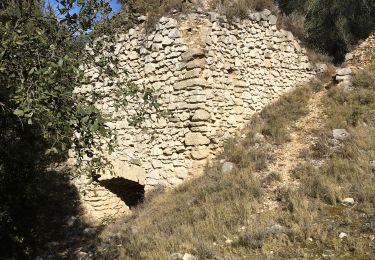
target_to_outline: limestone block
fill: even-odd
[[[163,151],[158,147],[156,146],[152,148],[151,151],[151,155],[154,156],[162,155],[163,153]]]
[[[261,17],[261,19],[266,21],[267,19],[268,21],[270,14],[271,16],[271,11],[270,11],[267,9],[264,10],[260,13]]]
[[[336,76],[346,76],[351,74],[352,72],[353,71],[349,68],[338,68],[336,71]]]
[[[99,180],[106,180],[114,178],[122,178],[136,182],[137,182],[142,185],[146,184],[145,183],[146,175],[145,169],[141,167],[136,165],[130,165],[126,162],[118,160],[117,160],[113,162],[112,161],[113,169],[113,174],[109,172],[105,172],[100,176]]]
[[[190,96],[189,97],[189,103],[202,103],[206,102],[206,96],[203,94],[194,94]]]
[[[163,166],[163,164],[160,160],[154,159],[151,161],[151,163],[154,168],[162,168]]]
[[[175,19],[171,18],[170,17],[165,25],[165,28],[169,29],[171,28],[175,28],[178,24],[178,23]]]
[[[252,12],[249,16],[250,19],[254,21],[259,22],[261,19],[261,14],[257,12],[253,13]]]
[[[154,64],[148,63],[149,64],[145,64],[144,70],[146,74],[149,74],[155,71],[155,69],[156,69]]]
[[[203,87],[207,85],[207,81],[201,78],[193,78],[195,79],[190,79],[181,81],[175,84],[174,87],[175,90],[181,90],[186,89],[197,86],[201,86]]]
[[[186,179],[188,174],[188,170],[184,167],[176,167],[175,169],[175,173],[178,178],[182,179]]]
[[[201,134],[201,133],[195,132],[197,133],[189,133],[185,135],[185,144],[188,146],[205,145],[209,144],[210,142],[210,140],[206,137]]]
[[[183,60],[187,62],[197,58],[201,58],[205,56],[205,54],[203,50],[198,48],[194,48],[192,49],[188,49],[182,56]]]
[[[269,19],[269,24],[272,25],[276,25],[277,21],[277,17],[274,15],[270,15],[268,19]]]
[[[172,45],[173,41],[171,38],[165,36],[164,38],[163,36],[162,45],[164,46],[168,46]]]
[[[192,121],[206,121],[210,119],[210,113],[208,111],[199,109],[200,110],[196,110],[192,118]]]
[[[203,70],[199,68],[195,68],[195,69],[187,71],[185,74],[185,79],[195,78],[199,77],[202,71]]]
[[[198,68],[204,69],[206,64],[206,60],[204,59],[196,59],[191,61],[186,64],[186,68],[189,70],[193,69]]]
[[[168,183],[174,187],[175,187],[181,184],[182,182],[182,178],[178,178],[172,177],[173,178],[169,178],[167,179]]]
[[[169,38],[176,39],[181,38],[181,34],[179,30],[177,29],[173,29],[169,32],[168,36]]]
[[[207,149],[198,149],[196,150],[192,150],[191,155],[193,159],[195,159],[199,160],[207,158],[210,154],[210,151]]]

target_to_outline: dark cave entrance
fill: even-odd
[[[139,184],[139,183],[122,178],[111,178],[113,179],[104,180],[100,181],[100,185],[104,187],[111,192],[118,196],[131,209],[144,201],[144,197],[145,193],[144,186]]]

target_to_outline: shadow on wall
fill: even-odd
[[[100,185],[104,187],[108,190],[113,193],[123,201],[131,209],[136,206],[140,203],[143,202],[145,193],[144,186],[139,184],[140,183],[135,182],[122,178],[111,178],[113,179],[104,180],[99,182]]]

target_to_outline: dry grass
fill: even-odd
[[[153,0],[134,0],[132,4],[132,8],[137,12],[144,15],[147,15],[147,20],[145,26],[146,30],[152,30],[160,18],[167,15],[173,10],[180,12],[184,12],[190,9],[193,5],[189,1],[179,0],[161,0],[157,1]]]
[[[370,163],[375,157],[375,114],[374,71],[370,69],[361,73],[354,78],[353,90],[349,91],[334,85],[328,92],[324,102],[325,113],[327,117],[325,125],[317,134],[318,139],[312,148],[312,152],[305,156],[308,162],[297,167],[294,171],[294,176],[300,180],[301,188],[287,200],[289,204],[293,204],[293,197],[306,201],[311,205],[319,210],[311,220],[309,226],[314,225],[319,228],[319,235],[315,234],[314,252],[321,254],[329,249],[337,258],[344,257],[358,259],[369,259],[374,252],[374,244],[369,238],[374,231],[375,211],[374,207],[375,199],[375,175]],[[336,128],[345,128],[350,134],[350,138],[340,143],[334,142],[332,138],[332,130]],[[348,197],[354,198],[356,205],[349,207],[340,205],[341,200]],[[338,233],[343,232],[350,234],[347,239],[338,239]],[[312,165],[309,161],[319,160],[322,162],[319,167]],[[291,214],[296,209],[301,211],[301,207],[292,206]],[[312,213],[302,207],[302,212],[306,215]]]
[[[293,35],[297,37],[298,39],[303,40],[305,36],[305,30],[304,26],[305,20],[305,16],[302,15],[297,13],[291,13],[290,15],[286,15],[286,14],[279,15],[278,23],[277,24],[279,28],[282,28],[293,33]]]
[[[235,1],[229,0],[224,0],[222,1],[211,1],[210,5],[212,9],[217,11],[225,15],[230,20],[236,17],[242,19],[248,18],[249,10],[258,11],[262,11],[266,9],[273,11],[274,13],[277,11],[277,7],[275,5],[272,0],[239,0]]]

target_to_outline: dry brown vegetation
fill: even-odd
[[[222,1],[210,1],[210,7],[214,10],[216,10],[221,13],[226,15],[226,17],[231,21],[234,17],[242,19],[248,18],[249,10],[258,11],[262,11],[266,9],[276,12],[278,10],[272,0],[239,0],[235,1],[229,0],[224,0]]]

